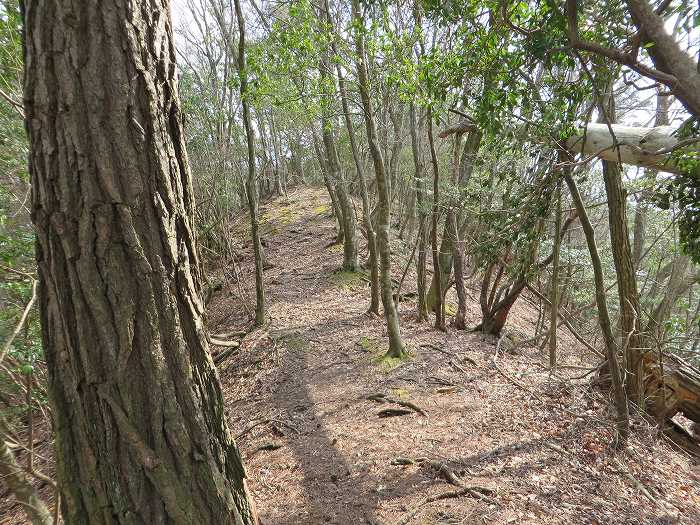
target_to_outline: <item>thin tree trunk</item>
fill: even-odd
[[[390,227],[389,191],[386,178],[386,171],[382,154],[378,144],[376,128],[373,109],[370,97],[364,40],[362,32],[358,30],[355,41],[357,58],[358,84],[363,107],[369,147],[373,162],[378,193],[378,231],[377,242],[380,260],[382,299],[387,326],[389,341],[388,355],[392,357],[399,357],[405,354],[405,348],[400,334],[398,313],[393,300],[391,273]],[[361,13],[359,0],[352,0],[352,11],[353,21],[361,27],[365,24]]]
[[[337,228],[336,243],[339,244],[343,243],[344,237],[344,223],[342,219],[342,214],[335,188],[329,175],[329,169],[326,158],[320,147],[315,129],[312,134],[314,148],[325,185],[331,199],[332,213],[337,222]]]
[[[556,197],[557,201],[555,213],[555,225],[553,255],[553,265],[552,270],[550,299],[551,303],[550,318],[549,345],[549,366],[552,371],[556,366],[557,340],[557,324],[559,304],[559,267],[561,239],[562,219],[561,196],[561,183],[558,181],[557,186]]]
[[[412,102],[410,106],[410,131],[411,137],[412,155],[414,163],[414,178],[417,214],[419,222],[418,233],[419,240],[417,264],[416,266],[417,276],[417,316],[419,321],[423,321],[428,319],[428,310],[426,300],[426,270],[427,238],[426,219],[424,207],[425,203],[423,176],[424,176],[424,167],[420,153],[419,130],[419,126],[414,103]]]
[[[228,428],[220,385],[203,330],[201,284],[193,227],[194,200],[177,93],[175,58],[168,5],[115,0],[109,9],[95,0],[74,3],[26,0],[25,92],[32,190],[32,218],[36,228],[36,252],[39,280],[39,307],[56,441],[57,474],[65,522],[74,525],[153,523],[214,523],[244,525],[256,523],[240,455]]]
[[[468,184],[474,169],[474,162],[480,147],[482,136],[481,130],[473,129],[468,133],[460,160],[459,185],[464,186]],[[440,247],[438,257],[440,264],[441,274],[445,281],[449,281],[453,265],[452,257],[453,249],[451,242],[451,237],[447,228],[445,228]],[[434,310],[437,296],[435,274],[433,274],[426,300],[427,308],[430,311]],[[468,218],[462,220],[460,212],[457,217],[459,228],[459,238],[464,238],[470,227],[474,227],[471,223]]]
[[[349,195],[346,181],[342,173],[335,140],[333,122],[330,112],[332,106],[331,98],[334,94],[334,88],[332,93],[325,93],[326,98],[322,103],[321,114],[322,136],[330,178],[335,189],[341,215],[339,219],[342,221],[344,255],[342,269],[346,271],[356,271],[358,266],[358,258],[356,238],[356,219],[354,206]],[[324,51],[319,62],[319,72],[322,86],[326,86],[331,79],[330,73],[332,69],[331,62],[328,51]],[[327,3],[323,9],[326,23],[330,23],[331,21]]]
[[[370,201],[364,172],[356,141],[355,133],[349,109],[345,84],[340,65],[337,65],[337,71],[343,112],[354,162],[360,187],[362,203],[363,224],[366,232],[368,245],[370,272],[370,286],[371,298],[369,311],[375,315],[379,315],[380,289],[376,234],[372,222]]]
[[[624,445],[629,437],[629,412],[626,393],[623,384],[622,376],[617,357],[617,350],[611,326],[607,303],[602,265],[596,244],[594,229],[589,219],[583,202],[573,177],[569,174],[565,174],[564,179],[568,187],[582,226],[591,258],[594,274],[594,280],[596,295],[596,302],[598,310],[598,320],[604,340],[608,365],[610,372],[617,418],[616,423],[619,445]]]
[[[438,235],[437,231],[438,227],[439,203],[439,176],[438,161],[435,149],[433,135],[432,112],[431,108],[428,108],[428,139],[431,157],[431,162],[433,170],[433,200],[431,220],[431,237],[433,268],[433,280],[435,283],[435,327],[439,330],[446,331],[445,320],[442,274],[442,270],[439,258],[438,245]]]
[[[245,25],[243,16],[238,0],[234,0],[239,33],[238,62],[238,67],[240,79],[240,88],[243,119],[247,145],[248,165],[246,184],[246,191],[248,202],[255,267],[255,284],[256,292],[255,325],[262,326],[265,322],[265,315],[264,266],[264,257],[259,230],[259,221],[258,198],[255,169],[255,138],[251,121],[247,88],[247,80],[245,40]]]

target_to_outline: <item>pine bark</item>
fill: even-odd
[[[240,455],[227,426],[219,381],[209,353],[202,322],[201,280],[192,222],[194,202],[176,83],[175,56],[168,5],[116,0],[108,5],[92,0],[76,3],[28,0],[25,4],[25,103],[30,150],[30,170],[40,292],[39,306],[55,431],[57,475],[61,487],[64,522],[71,524],[198,523],[249,524],[256,523]]]

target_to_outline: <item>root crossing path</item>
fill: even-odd
[[[689,459],[655,436],[652,429],[640,422],[626,451],[611,450],[613,430],[606,400],[583,380],[570,379],[596,363],[567,333],[561,332],[561,372],[551,376],[536,348],[524,347],[495,356],[495,342],[478,334],[449,329],[447,334],[434,331],[429,324],[415,322],[415,302],[400,302],[402,333],[412,356],[395,362],[383,358],[387,343],[383,319],[367,316],[369,293],[366,275],[339,272],[343,249],[329,244],[336,238],[329,203],[321,190],[300,188],[261,207],[267,266],[265,281],[270,319],[267,326],[247,333],[237,349],[219,363],[230,425],[242,450],[251,488],[264,525],[338,524],[501,524],[598,523],[633,524],[700,523],[698,476]],[[249,324],[240,290],[251,292],[254,278],[247,230],[243,222],[232,225],[232,236],[239,241],[242,288],[230,280],[211,300],[208,313],[208,331],[219,334],[245,330]],[[537,312],[525,299],[515,305],[507,330],[524,341],[532,335]],[[399,279],[411,250],[412,238],[393,241],[394,268]],[[467,320],[477,325],[479,310],[474,289]],[[412,268],[402,289],[411,292],[415,277]],[[361,241],[361,259],[366,258],[366,246]],[[214,346],[216,354],[230,349]]]

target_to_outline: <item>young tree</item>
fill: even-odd
[[[259,230],[259,211],[258,192],[255,171],[256,156],[255,151],[255,138],[252,126],[250,112],[246,63],[245,28],[245,24],[239,0],[235,0],[235,8],[239,34],[238,45],[238,68],[243,121],[246,137],[248,161],[248,169],[245,187],[248,203],[251,226],[251,232],[255,264],[256,301],[255,316],[255,323],[258,327],[265,323],[265,300],[263,268],[264,264],[264,255]]]
[[[158,523],[203,523],[254,524],[256,519],[241,458],[227,426],[221,390],[204,335],[198,256],[192,229],[193,195],[177,91],[175,59],[168,2],[153,4],[115,0],[106,4],[95,0],[73,3],[25,1],[25,104],[29,139],[33,221],[36,228],[41,322],[57,442],[57,473],[62,493],[64,521],[71,524]]]
[[[394,302],[391,277],[390,220],[390,201],[385,162],[377,140],[377,133],[369,86],[364,38],[364,21],[361,13],[359,0],[352,0],[352,14],[356,32],[355,41],[357,56],[357,67],[358,83],[364,114],[370,152],[374,167],[378,196],[377,248],[379,253],[380,263],[381,296],[389,337],[389,346],[388,355],[392,357],[399,357],[405,354],[405,349],[400,333],[398,312]]]

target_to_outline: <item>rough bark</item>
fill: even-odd
[[[36,253],[40,285],[39,306],[56,440],[57,477],[61,488],[64,521],[71,524],[196,523],[251,524],[256,522],[240,455],[226,423],[220,384],[208,350],[202,322],[201,281],[192,223],[194,201],[177,94],[175,60],[168,5],[115,0],[108,5],[92,0],[76,3],[28,0],[26,6],[25,90],[32,190],[32,218],[36,228]]]
[[[620,328],[622,333],[624,360],[627,376],[625,382],[629,397],[643,408],[643,371],[642,354],[647,351],[647,343],[641,331],[641,312],[635,272],[627,227],[626,194],[622,184],[622,177],[618,164],[603,161],[603,172],[608,204],[608,216],[614,265],[616,271],[620,313]]]
[[[364,37],[361,31],[356,34],[355,43],[357,58],[358,85],[362,103],[369,146],[374,168],[378,195],[378,204],[377,245],[380,258],[380,266],[381,294],[389,339],[389,346],[388,355],[392,357],[400,357],[406,352],[400,333],[398,312],[394,303],[391,276],[390,223],[390,198],[386,170],[382,153],[378,143],[374,113],[369,90],[369,82],[366,62],[367,58],[365,52]],[[359,0],[352,0],[352,11],[353,21],[362,27],[364,22],[361,12]]]

